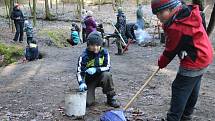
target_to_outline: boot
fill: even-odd
[[[191,121],[192,119],[192,115],[183,115],[181,119],[181,121]]]
[[[120,106],[114,96],[107,96],[107,104],[110,106],[115,108],[119,108]]]

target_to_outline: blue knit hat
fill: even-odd
[[[181,1],[179,0],[152,0],[151,2],[151,6],[153,14],[156,14],[161,11],[168,8],[173,9],[181,5]]]

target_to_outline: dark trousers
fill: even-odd
[[[177,74],[176,78],[173,83],[172,86],[172,96],[170,109],[167,115],[167,121],[180,121],[183,115],[188,116],[192,114],[194,110],[194,108],[198,98],[200,87],[202,75],[195,77],[191,77],[183,76],[179,74]]]
[[[114,90],[114,86],[112,76],[110,72],[102,72],[102,73],[94,75],[93,76],[87,75],[86,78],[85,78],[88,89],[87,94],[87,105],[90,105],[95,102],[95,91],[96,87],[102,87],[102,89],[103,93],[107,95],[108,96],[112,97],[116,95]]]
[[[27,37],[27,42],[28,46],[33,40],[33,37]]]
[[[15,37],[14,36],[14,41],[17,41],[19,37],[19,41],[23,41],[23,34],[24,22],[14,22],[16,30]]]

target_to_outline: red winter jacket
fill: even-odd
[[[199,7],[196,5],[191,6],[193,5],[188,6],[184,5],[182,7],[177,14],[173,16],[173,18],[167,23],[169,24],[164,25],[164,30],[166,37],[167,40],[165,49],[160,59],[161,63],[164,63],[163,67],[164,67],[170,63],[173,58],[177,55],[178,55],[180,59],[180,54],[185,51],[188,55],[184,58],[180,60],[180,66],[186,69],[190,69],[193,70],[198,69],[202,69],[206,67],[213,62],[213,50],[212,45],[203,26],[202,21],[202,19],[200,15]]]

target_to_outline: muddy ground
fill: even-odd
[[[48,37],[41,36],[36,34],[36,37],[39,41],[40,49],[46,55],[43,59],[32,62],[13,64],[0,69],[0,121],[19,121],[75,121],[75,119],[70,117],[65,116],[63,111],[65,94],[70,88],[77,88],[76,74],[77,60],[82,51],[87,46],[84,44],[73,47],[59,48],[52,46],[47,46],[47,41],[50,41]],[[123,107],[136,92],[153,71],[157,68],[156,63],[159,56],[164,48],[163,45],[158,44],[156,47],[141,47],[134,44],[129,47],[129,51],[124,56],[115,56],[116,46],[112,45],[108,48],[111,56],[112,66],[111,72],[112,72],[117,94],[117,97]],[[132,121],[159,121],[166,116],[168,110],[171,97],[171,83],[175,77],[178,68],[178,59],[173,60],[167,68],[162,70],[157,74],[149,85],[141,94],[128,111],[126,116]],[[215,62],[208,69],[202,80],[201,90],[195,113],[193,121],[215,121],[215,84],[214,80],[215,76]],[[99,116],[111,108],[105,105],[106,98],[102,93],[101,88],[96,89],[96,105],[87,109],[87,113],[84,119],[80,119],[80,121],[95,121],[99,120]],[[38,21],[39,25],[35,29],[35,33],[38,33],[41,29],[50,28],[56,29],[59,28],[69,28],[70,24],[69,22],[55,21],[50,22],[44,21]],[[0,36],[2,41],[3,41],[9,45],[14,33],[9,32],[8,27],[5,23],[5,19],[0,18],[1,30]],[[124,6],[132,6],[126,12],[127,16],[129,16],[131,22],[135,22],[135,7],[127,2]],[[144,6],[145,17],[151,16],[150,7],[148,6]],[[109,5],[105,5],[103,11],[98,14],[107,15],[107,9],[112,7]],[[111,32],[112,28],[106,24],[105,27],[106,31]],[[108,16],[114,16],[114,14],[108,14]],[[159,39],[155,41],[159,44]],[[116,20],[112,17],[109,17],[113,20]],[[105,20],[105,18],[100,18],[101,20]]]

